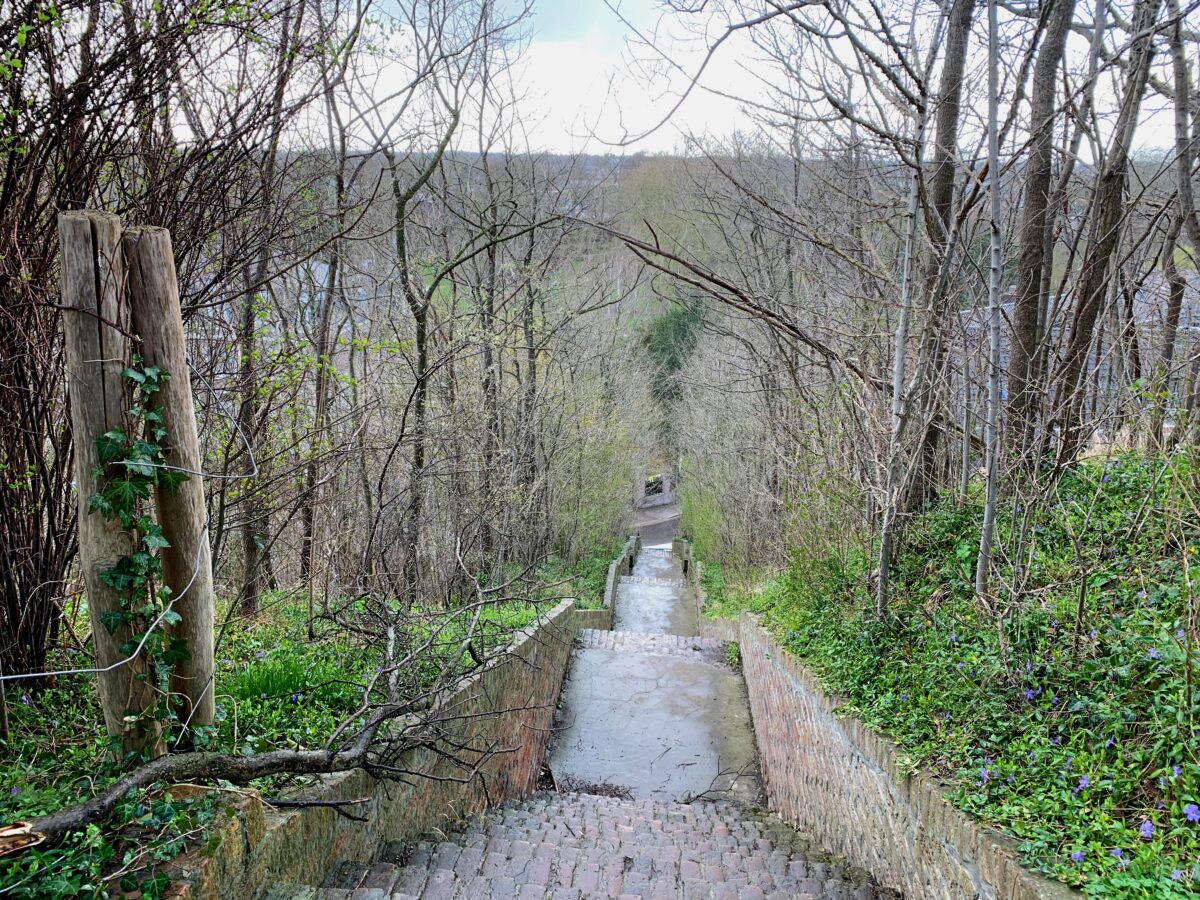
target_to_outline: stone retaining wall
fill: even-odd
[[[425,748],[411,751],[401,760],[405,769],[433,777],[410,777],[410,783],[378,781],[360,770],[327,776],[295,797],[304,800],[365,800],[346,809],[366,821],[352,821],[325,807],[274,811],[252,798],[241,802],[239,813],[227,822],[203,851],[196,851],[177,860],[175,896],[197,900],[227,900],[258,897],[269,886],[282,883],[317,884],[336,860],[371,861],[383,843],[409,840],[505,800],[528,795],[535,790],[572,645],[579,623],[573,600],[564,600],[537,624],[518,634],[507,650],[441,700],[441,709],[452,718],[455,743],[498,750],[473,773]]]
[[[944,800],[947,786],[924,774],[907,775],[898,764],[898,748],[853,718],[836,715],[837,699],[826,695],[809,672],[746,612],[738,624],[742,664],[749,694],[763,781],[772,810],[813,837],[819,845],[871,873],[880,883],[901,890],[907,900],[1077,900],[1082,895],[1064,885],[1036,875],[1021,867],[1014,842],[992,829],[982,826]]]

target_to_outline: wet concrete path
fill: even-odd
[[[700,797],[748,802],[757,799],[760,790],[752,729],[741,677],[725,663],[723,642],[698,638],[694,599],[670,546],[679,520],[677,509],[659,507],[647,512],[641,523],[643,546],[631,575],[622,578],[618,589],[613,632],[584,631],[573,658],[549,763],[560,783],[581,786],[608,785],[623,788],[635,799],[687,801]]]

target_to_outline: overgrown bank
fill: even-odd
[[[249,755],[280,749],[300,750],[325,746],[344,722],[351,733],[361,726],[364,704],[386,702],[389,687],[383,679],[368,691],[385,657],[370,635],[347,626],[370,615],[361,600],[345,599],[328,618],[318,617],[310,637],[306,597],[296,591],[265,595],[261,613],[253,619],[233,618],[218,650],[217,723],[197,749]],[[162,897],[171,885],[163,864],[203,843],[222,809],[237,799],[242,786],[220,785],[211,793],[199,786],[156,784],[145,790],[131,791],[109,819],[72,834],[64,844],[0,858],[0,897],[59,898],[120,896],[136,891],[146,898]],[[0,743],[0,822],[25,821],[92,797],[125,774],[135,760],[121,760],[111,750],[90,676],[60,676],[49,688],[12,693],[11,740]],[[581,606],[601,606],[607,568],[622,544],[598,546],[576,562],[551,557],[528,580],[529,599],[505,599],[480,608],[472,604],[405,614],[401,643],[428,646],[397,689],[403,695],[419,693],[438,680],[452,679],[477,668],[477,657],[496,650],[566,596],[575,596]],[[306,781],[309,776],[275,776],[246,784],[269,798]],[[77,652],[54,657],[56,666],[87,665],[85,654]],[[462,649],[469,629],[472,647]]]
[[[996,598],[984,605],[974,598],[972,562],[979,542],[981,502],[945,497],[913,522],[893,572],[894,598],[887,621],[878,621],[871,598],[872,557],[863,551],[794,560],[784,574],[750,593],[726,587],[718,567],[705,566],[710,615],[730,616],[743,607],[762,614],[765,623],[861,720],[897,740],[916,764],[931,767],[953,782],[956,805],[1018,837],[1029,864],[1095,896],[1183,897],[1200,891],[1200,709],[1194,689],[1197,670],[1195,581],[1200,545],[1193,465],[1187,457],[1149,458],[1130,455],[1081,465],[1064,477],[1049,500],[1028,510],[1015,503],[999,519],[999,546],[1014,547],[1023,524],[1028,534],[1022,558],[1001,561]]]

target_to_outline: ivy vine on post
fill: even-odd
[[[158,367],[145,364],[139,356],[120,374],[133,385],[134,401],[128,412],[128,427],[109,430],[94,439],[99,462],[93,476],[99,489],[90,496],[89,510],[117,523],[131,535],[132,551],[101,572],[99,578],[119,595],[120,605],[101,614],[101,624],[111,635],[128,625],[128,639],[120,645],[121,654],[140,657],[145,665],[134,667],[133,679],[149,680],[158,700],[148,708],[126,714],[126,725],[151,737],[145,744],[154,756],[175,717],[171,703],[161,701],[168,693],[168,679],[174,664],[189,657],[186,642],[172,635],[170,627],[179,623],[180,615],[172,609],[171,591],[164,583],[160,552],[169,546],[160,525],[153,520],[148,504],[156,488],[174,491],[189,475],[166,465],[166,430],[162,409],[155,397],[170,376]]]

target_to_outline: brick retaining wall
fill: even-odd
[[[706,598],[701,582],[703,563],[695,558],[690,541],[683,539],[675,539],[672,545],[672,551],[681,560],[686,578],[692,590],[695,604],[698,628],[701,637],[736,642],[739,638],[739,626],[737,621],[729,619],[722,619],[706,617],[704,611]]]
[[[436,778],[413,777],[410,784],[377,781],[360,769],[328,776],[296,796],[300,800],[355,800],[367,797],[367,802],[348,807],[349,812],[367,821],[352,821],[327,808],[273,810],[252,799],[241,802],[239,814],[224,824],[204,851],[196,851],[176,861],[174,896],[197,900],[226,900],[257,897],[272,883],[318,884],[335,860],[371,861],[383,843],[409,840],[507,799],[529,795],[536,786],[574,637],[579,626],[573,600],[564,600],[538,624],[519,633],[507,650],[445,697],[443,709],[456,720],[457,739],[476,747],[490,746],[504,750],[485,761],[476,777],[427,749],[410,751],[403,760],[404,767]]]
[[[874,733],[854,718],[836,715],[837,699],[826,696],[810,673],[745,611],[739,622],[741,658],[749,694],[764,784],[772,810],[813,837],[818,844],[871,873],[880,883],[901,890],[908,900],[1077,900],[1080,893],[1022,868],[1014,841],[976,822],[943,799],[947,786],[924,774],[908,775],[898,765],[899,752],[894,744]]]
[[[630,575],[641,547],[641,540],[639,534],[632,534],[623,547],[619,556],[611,562],[608,570],[603,598],[603,609],[576,609],[576,629],[611,630],[613,626],[615,603],[621,577]]]

